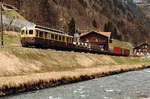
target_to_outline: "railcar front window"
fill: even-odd
[[[28,33],[26,29],[26,31],[26,36]]]
[[[24,34],[24,30],[22,30],[21,32],[22,36]]]
[[[33,30],[29,30],[29,35],[33,35]]]

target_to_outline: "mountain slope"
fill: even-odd
[[[131,43],[135,44],[142,41],[146,40],[150,37],[149,32],[149,30],[143,24],[141,19],[138,19],[126,4],[121,4],[123,3],[118,2],[118,0],[23,0],[6,0],[3,2],[13,5],[19,9],[20,14],[30,21],[35,23],[41,25],[54,28],[63,30],[67,32],[68,30],[68,24],[72,18],[74,18],[76,23],[77,29],[77,30],[81,32],[89,30],[93,30],[110,31],[113,33],[113,38],[131,42]],[[94,27],[92,23],[94,21],[92,20],[96,20],[97,27]]]

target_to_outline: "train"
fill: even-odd
[[[109,55],[120,56],[128,56],[130,55],[130,51],[128,49],[124,49],[119,47],[114,47],[113,50],[107,49],[109,50],[104,50],[97,46],[93,45],[89,43],[87,43],[79,42],[75,41],[75,37],[65,33],[62,31],[54,29],[41,26],[37,25],[33,25],[35,26],[27,26],[22,28],[21,31],[21,43],[23,47],[33,47],[31,46],[38,48],[51,48],[61,50],[67,50],[72,51],[85,52],[101,54]]]

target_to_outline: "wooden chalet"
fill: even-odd
[[[109,49],[109,42],[111,34],[111,32],[99,32],[91,31],[93,32],[88,32],[80,34],[80,41],[84,43],[88,43],[93,45],[98,46],[102,49],[107,50]]]
[[[134,57],[135,56],[146,56],[150,54],[150,45],[147,41],[142,43],[141,43],[136,46],[133,50]]]

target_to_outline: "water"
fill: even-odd
[[[5,97],[0,98],[1,99],[144,99],[150,97],[150,69],[145,69],[147,70],[136,71],[124,73],[122,74],[105,77],[92,80],[78,83],[60,86],[58,87],[45,89],[32,92],[24,93],[17,95]]]

